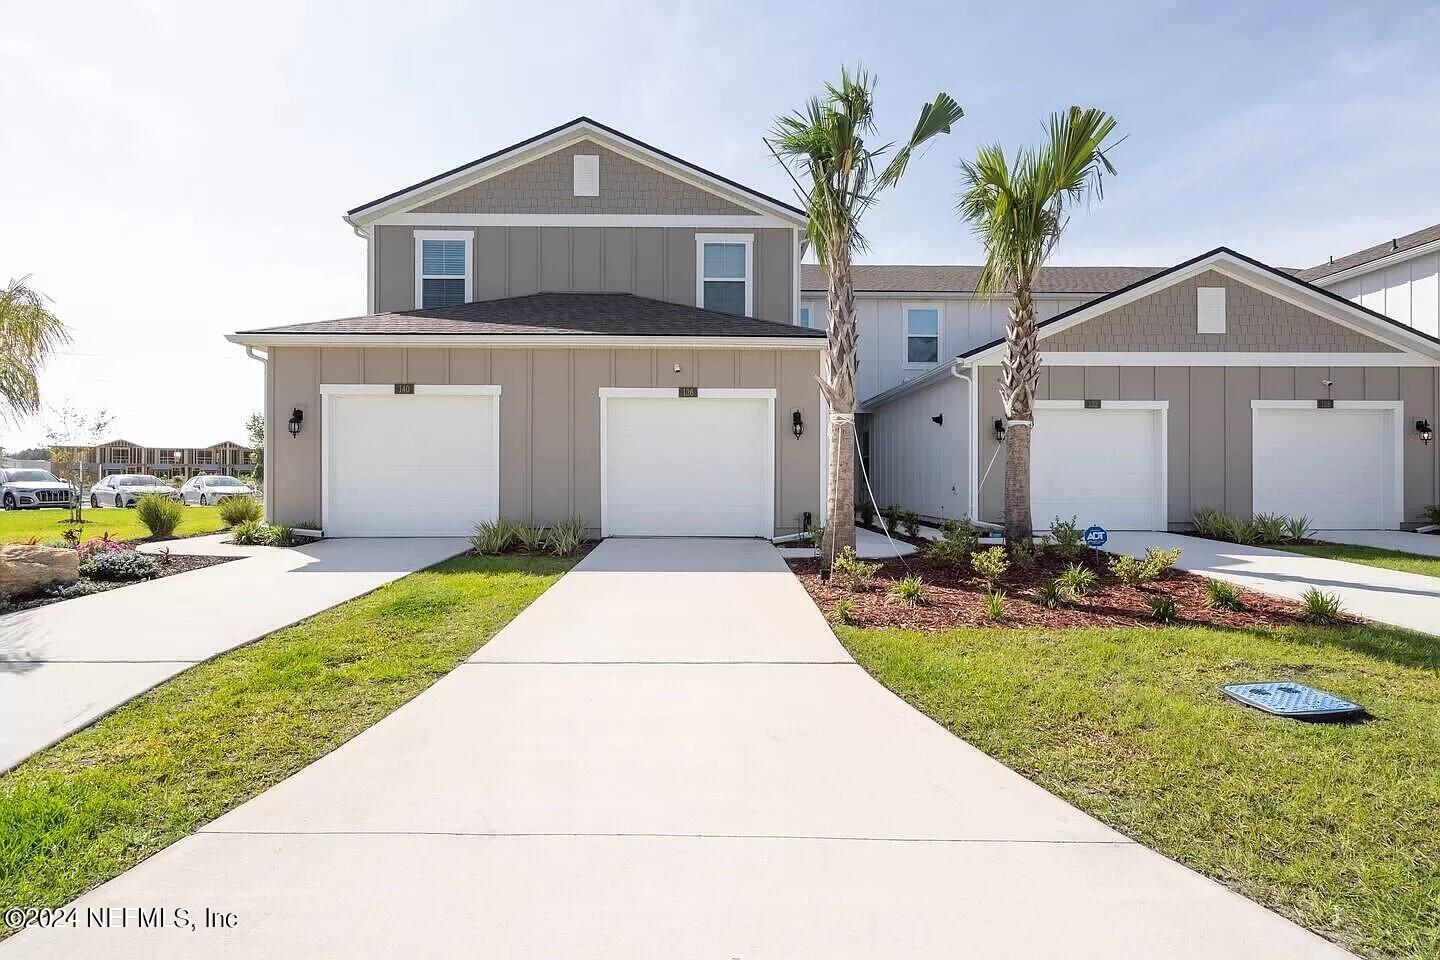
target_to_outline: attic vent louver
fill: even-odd
[[[599,155],[584,155],[576,154],[574,158],[574,195],[578,197],[599,197]]]
[[[1197,287],[1197,332],[1201,334],[1222,334],[1226,332],[1226,291],[1224,287]]]

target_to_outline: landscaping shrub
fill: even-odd
[[[1146,550],[1145,560],[1152,572],[1150,579],[1156,579],[1176,564],[1182,554],[1182,548],[1178,547],[1168,550],[1156,547],[1151,547]]]
[[[1252,518],[1251,525],[1255,542],[1262,544],[1276,544],[1284,542],[1287,538],[1287,533],[1289,518],[1279,514],[1257,514]]]
[[[245,521],[234,526],[231,530],[231,543],[238,545],[268,545],[271,541],[272,532],[268,526],[258,521]]]
[[[1037,602],[1042,606],[1048,609],[1056,609],[1068,605],[1073,597],[1062,578],[1058,577],[1043,583],[1037,588],[1036,595]]]
[[[262,505],[253,498],[246,496],[238,496],[223,499],[218,506],[218,514],[225,527],[232,527],[237,524],[249,521],[255,522],[261,520],[263,513]]]
[[[891,531],[898,529],[903,511],[898,505],[891,504],[881,508],[880,513],[884,529]]]
[[[567,557],[575,553],[584,542],[586,533],[586,525],[582,519],[571,519],[553,525],[549,530],[545,543],[549,552],[558,557]]]
[[[159,494],[147,494],[137,501],[135,507],[137,517],[154,538],[170,537],[179,525],[184,516],[184,507],[180,502]]]
[[[1096,572],[1082,564],[1077,562],[1069,564],[1059,578],[1059,579],[1074,597],[1083,597],[1095,586],[1097,579]]]
[[[1018,569],[1028,570],[1034,567],[1037,555],[1034,543],[1030,541],[1017,541],[1007,544],[1012,564]]]
[[[993,591],[996,583],[1009,569],[1010,561],[1005,549],[999,546],[994,546],[982,551],[977,552],[972,555],[970,560],[971,566],[975,573],[985,580],[989,588]]]
[[[831,623],[839,625],[853,625],[855,621],[853,600],[843,599],[836,603],[829,618]]]
[[[293,546],[299,541],[294,532],[294,528],[289,525],[270,525],[268,529],[268,543],[275,546],[286,547]]]
[[[881,566],[880,562],[868,562],[859,558],[853,547],[845,547],[832,563],[832,574],[840,578],[849,591],[856,592],[868,590]]]
[[[1083,532],[1075,515],[1067,522],[1056,516],[1052,522],[1049,535],[1053,543],[1053,548],[1059,557],[1070,559],[1083,555],[1086,549],[1083,540]]]
[[[1322,591],[1312,586],[1301,595],[1302,608],[1307,619],[1320,624],[1334,624],[1343,620],[1343,605],[1339,597],[1334,593]]]
[[[999,621],[1004,616],[1004,609],[1005,593],[1002,591],[995,591],[993,590],[986,593],[986,607],[987,617],[992,621]]]
[[[932,561],[957,566],[965,565],[978,546],[979,529],[967,518],[959,520],[946,520],[941,525],[941,538],[926,545],[922,552],[923,557]]]
[[[917,537],[919,533],[920,523],[920,518],[917,512],[906,510],[900,513],[899,517],[899,521],[906,534],[911,537]]]
[[[82,562],[89,555],[99,552],[118,552],[127,551],[131,549],[127,544],[111,539],[110,534],[107,530],[99,537],[77,544],[70,544],[76,551]]]
[[[1150,546],[1142,559],[1126,555],[1116,555],[1111,557],[1108,564],[1111,571],[1121,582],[1129,586],[1136,587],[1156,579],[1177,562],[1182,552],[1181,547],[1168,550]]]
[[[474,525],[474,532],[470,538],[472,551],[477,554],[490,555],[502,553],[509,548],[514,538],[514,524],[501,516],[492,521],[483,521]]]
[[[159,565],[153,557],[131,550],[117,551],[96,551],[89,554],[79,562],[79,572],[81,576],[96,581],[124,582],[150,579],[159,575]]]
[[[545,529],[540,525],[525,523],[516,523],[513,528],[513,539],[515,543],[527,552],[537,552],[544,541]]]
[[[1230,610],[1242,610],[1244,606],[1239,588],[1233,584],[1225,581],[1207,579],[1205,587],[1205,605],[1215,608]]]
[[[916,607],[922,605],[924,601],[924,587],[923,580],[917,576],[906,576],[894,584],[891,589],[891,596],[899,602],[907,606]]]
[[[1308,539],[1313,530],[1308,516],[1286,517],[1286,538],[1293,543],[1298,543]]]
[[[1250,521],[1229,514],[1221,513],[1219,517],[1219,530],[1218,535],[1220,539],[1243,545],[1249,545],[1254,543],[1256,538],[1256,530]]]
[[[865,526],[873,526],[876,514],[876,510],[873,502],[868,500],[858,505],[857,510],[861,524]]]
[[[810,539],[817,558],[820,558],[825,531],[825,527],[820,524],[812,522],[811,526],[807,529],[806,533]]]
[[[1424,513],[1429,523],[1432,524],[1440,525],[1440,505],[1431,505],[1424,508]]]
[[[1158,593],[1147,597],[1151,617],[1159,623],[1171,623],[1176,619],[1177,609],[1175,600],[1170,594]]]
[[[1202,536],[1219,539],[1223,524],[1221,511],[1207,508],[1193,512],[1191,522],[1196,532]]]

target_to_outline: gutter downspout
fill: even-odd
[[[366,241],[366,272],[367,276],[366,295],[366,314],[372,314],[376,312],[374,249],[373,244],[374,236],[373,227],[363,227],[355,223],[349,216],[344,216],[344,221],[351,226],[354,233]]]
[[[262,496],[265,522],[271,522],[272,486],[272,473],[273,463],[272,450],[273,432],[271,428],[273,421],[271,395],[271,384],[268,351],[257,350],[254,346],[245,345],[246,356],[261,363],[264,368],[264,379],[263,414],[265,422],[265,436],[262,451],[262,468],[264,472],[262,480]]]
[[[977,526],[995,529],[1002,529],[1000,525],[978,519],[979,509],[980,485],[989,474],[988,467],[983,478],[979,476],[978,469],[979,441],[979,422],[978,383],[966,369],[958,358],[953,363],[950,370],[952,376],[966,383],[968,394],[968,404],[971,409],[969,447],[967,459],[970,465],[970,486],[969,509],[971,522]]]

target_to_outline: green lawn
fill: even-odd
[[[1440,557],[1420,555],[1366,546],[1328,543],[1321,544],[1287,545],[1276,547],[1282,550],[1323,558],[1346,561],[1404,572],[1440,577]]]
[[[58,509],[0,511],[0,543],[27,541],[33,537],[43,541],[61,538],[65,530],[75,526],[68,521],[69,511]],[[98,538],[108,531],[112,539],[137,540],[148,538],[150,532],[139,522],[134,509],[86,508],[84,512],[85,522],[82,528],[82,539]],[[175,535],[180,537],[215,532],[224,529],[216,506],[187,506],[183,519]]]
[[[331,751],[417,695],[477,649],[573,565],[574,559],[466,556],[420,572],[191,669],[0,776],[0,905],[56,907],[123,871]]]
[[[1233,632],[1201,628],[1051,631],[975,630],[925,632],[839,628],[839,637],[871,674],[945,727],[1034,781],[1138,840],[1371,957],[1440,957],[1440,649],[1440,641],[1397,630],[1353,627]],[[1230,702],[1216,689],[1222,683],[1275,678],[1300,680],[1363,704],[1378,718],[1363,724],[1308,724],[1275,718]]]

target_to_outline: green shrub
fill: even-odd
[[[865,526],[873,526],[876,515],[876,511],[875,506],[872,501],[868,500],[858,505],[857,510],[861,524]]]
[[[1301,516],[1287,517],[1285,534],[1288,541],[1294,543],[1299,543],[1308,539],[1313,531],[1309,518],[1302,515]]]
[[[1007,544],[1011,562],[1017,569],[1028,570],[1034,567],[1038,555],[1033,541],[1013,541]]]
[[[1004,616],[1004,609],[1005,593],[1002,591],[992,591],[986,593],[986,609],[987,617],[992,621],[999,621]]]
[[[901,526],[904,513],[903,509],[897,505],[892,504],[881,508],[880,515],[883,522],[883,528],[892,532],[897,531]]]
[[[160,574],[159,564],[153,557],[131,550],[117,551],[95,551],[82,558],[79,564],[79,572],[81,576],[94,581],[123,582],[151,579]]]
[[[1196,533],[1205,537],[1220,539],[1222,530],[1224,514],[1218,510],[1207,508],[1193,512],[1191,521]]]
[[[996,583],[1009,569],[1010,561],[1005,548],[998,546],[994,546],[985,550],[974,553],[970,559],[971,566],[975,573],[985,580],[992,591]]]
[[[1255,544],[1257,532],[1251,521],[1233,515],[1221,513],[1219,519],[1219,531],[1218,535],[1220,539],[1243,545]]]
[[[1093,589],[1098,579],[1096,572],[1083,564],[1077,562],[1069,564],[1061,575],[1059,579],[1074,597],[1083,597]]]
[[[1062,578],[1058,577],[1043,583],[1036,590],[1036,600],[1040,605],[1048,609],[1055,609],[1070,604],[1072,596]]]
[[[1427,520],[1430,524],[1440,525],[1440,505],[1432,505],[1424,508],[1424,513]]]
[[[1156,547],[1151,547],[1146,550],[1145,560],[1153,574],[1148,579],[1156,579],[1176,564],[1182,555],[1182,548],[1178,547],[1168,550]]]
[[[1289,518],[1276,514],[1261,513],[1254,516],[1250,522],[1253,540],[1260,544],[1270,545],[1282,543],[1287,539],[1287,533]]]
[[[137,501],[135,507],[137,517],[153,538],[170,537],[179,525],[184,516],[184,508],[181,503],[167,496],[156,494],[147,494]]]
[[[231,543],[238,545],[268,545],[272,542],[273,532],[269,526],[258,521],[245,521],[234,526],[231,530]]]
[[[544,541],[545,531],[542,526],[528,523],[516,523],[513,527],[513,541],[521,548],[527,552],[533,553],[538,551]]]
[[[1108,565],[1112,573],[1124,584],[1134,587],[1156,579],[1177,562],[1183,551],[1178,547],[1168,551],[1157,547],[1149,547],[1142,559],[1126,555],[1115,555],[1110,558]]]
[[[903,578],[895,583],[891,589],[891,597],[906,606],[915,607],[922,605],[924,601],[924,586],[923,581],[920,577],[911,575]]]
[[[812,522],[811,526],[807,529],[806,534],[810,539],[817,558],[820,558],[825,534],[825,527],[820,524]]]
[[[960,520],[946,520],[941,525],[941,538],[927,544],[921,552],[924,557],[932,561],[957,566],[965,565],[978,546],[979,529],[968,518]]]
[[[1083,530],[1078,523],[1078,518],[1074,516],[1067,522],[1056,516],[1053,521],[1049,533],[1056,554],[1065,559],[1070,559],[1083,555],[1086,549],[1083,540]]]
[[[917,512],[906,510],[901,512],[898,519],[905,533],[912,538],[918,536],[920,525],[920,518]]]
[[[275,546],[286,547],[294,546],[297,542],[293,527],[286,525],[270,525],[268,529],[268,543]]]
[[[1343,605],[1338,595],[1334,593],[1322,591],[1312,586],[1301,595],[1301,602],[1306,619],[1319,624],[1333,624],[1344,620]]]
[[[1244,609],[1240,588],[1229,582],[1211,579],[1207,579],[1205,587],[1205,605],[1215,608],[1236,611]]]
[[[850,626],[856,623],[854,602],[848,599],[841,599],[834,606],[828,619],[833,624]]]
[[[548,530],[545,541],[546,549],[552,554],[559,557],[567,557],[576,553],[585,541],[587,528],[585,522],[577,517],[552,525]]]
[[[1162,593],[1155,593],[1147,597],[1151,618],[1161,623],[1172,623],[1177,617],[1177,608],[1173,596]]]
[[[263,510],[262,505],[251,497],[243,496],[225,498],[218,506],[218,514],[225,527],[232,527],[237,524],[249,521],[258,521],[262,518]]]
[[[854,592],[865,591],[869,588],[882,565],[878,562],[868,562],[859,558],[853,547],[845,547],[832,563],[832,574],[840,578],[848,590]]]
[[[515,535],[515,525],[503,517],[498,517],[494,520],[479,522],[474,525],[474,531],[470,539],[472,551],[477,554],[486,555],[493,555],[502,553],[510,547]]]

